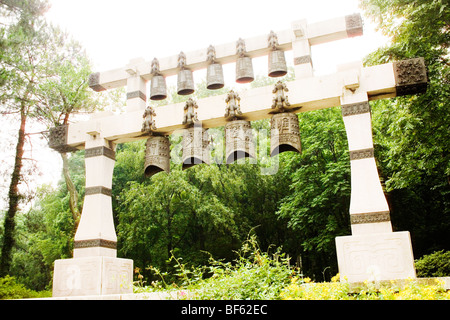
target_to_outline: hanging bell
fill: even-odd
[[[207,89],[212,90],[220,89],[224,87],[224,81],[223,70],[222,65],[215,62],[216,56],[215,48],[211,45],[210,45],[207,50],[207,61],[211,62],[208,66],[207,71]]]
[[[301,153],[301,144],[299,126],[298,118],[296,114],[292,113],[279,113],[272,116],[271,123],[271,157],[283,152],[290,151]]]
[[[226,152],[226,163],[230,164],[239,159],[245,158],[247,157],[251,158],[255,158],[255,145],[251,125],[249,121],[243,120],[235,120],[228,122],[225,126]]]
[[[278,42],[278,38],[275,32],[271,31],[268,37],[268,47],[272,49],[269,53],[268,58],[268,75],[271,77],[279,77],[283,76],[287,74],[287,67],[285,58],[284,51],[278,49],[279,44]]]
[[[236,53],[238,56],[236,63],[236,82],[241,84],[252,82],[254,79],[252,60],[250,57],[246,56],[246,48],[245,41],[240,38],[236,43]]]
[[[236,66],[236,82],[239,83],[243,84],[252,82],[254,79],[254,74],[253,70],[252,59],[249,57],[241,57],[237,59]]]
[[[162,100],[167,98],[166,82],[164,77],[161,75],[154,75],[151,80],[150,97],[151,100]]]
[[[285,76],[287,73],[287,68],[285,56],[284,51],[280,50],[274,50],[269,52],[268,59],[268,76],[273,77],[278,77]]]
[[[210,159],[209,144],[208,133],[205,129],[198,125],[193,126],[184,130],[182,144],[183,148],[182,157],[182,169],[184,170],[189,168],[195,165],[205,163],[210,165]]]
[[[170,169],[170,143],[168,137],[160,136],[150,136],[146,143],[145,163],[144,170],[146,177],[150,177],[159,172],[164,171],[169,173]]]
[[[207,73],[207,89],[212,90],[220,89],[224,87],[224,78],[222,65],[218,63],[213,63],[209,65],[208,64]]]
[[[177,86],[177,93],[180,95],[189,95],[193,93],[194,93],[194,83],[192,70],[184,69],[179,71],[178,75]]]

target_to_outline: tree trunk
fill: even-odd
[[[6,276],[9,272],[11,261],[11,253],[15,241],[14,237],[15,229],[15,216],[18,210],[19,203],[21,196],[19,192],[19,187],[24,150],[25,136],[25,130],[27,115],[24,105],[21,109],[21,119],[16,151],[14,169],[11,177],[11,181],[8,195],[9,199],[9,208],[6,214],[4,224],[4,235],[0,263],[0,276]]]
[[[72,215],[74,222],[74,230],[76,231],[78,225],[81,217],[81,214],[78,205],[78,193],[72,180],[69,173],[69,169],[68,158],[66,153],[60,153],[61,157],[63,161],[63,174],[65,181],[69,194],[69,204]]]

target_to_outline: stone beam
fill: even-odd
[[[393,63],[389,63],[370,67],[345,70],[326,76],[303,78],[285,83],[290,90],[287,94],[291,105],[297,113],[337,106],[341,106],[341,97],[345,89],[353,90],[357,88],[367,93],[369,101],[396,96],[396,81]],[[93,133],[101,132],[104,139],[116,143],[129,142],[147,138],[141,131],[143,111],[139,110],[115,115],[111,113],[96,114],[88,121],[71,124],[67,130],[66,145],[71,148],[83,149],[85,143]],[[244,91],[239,93],[241,98],[241,110],[246,120],[251,121],[259,120],[272,117],[272,113],[273,85]],[[224,126],[226,122],[224,115],[226,105],[225,100],[225,94],[202,99],[197,101],[198,107],[197,111],[199,120],[205,128]],[[157,131],[167,135],[184,128],[182,124],[185,103],[178,103],[155,108],[156,114],[154,118]]]
[[[306,37],[310,45],[315,45],[327,42],[343,39],[350,37],[362,35],[362,20],[360,14],[355,14],[342,17],[305,25],[302,21],[293,22],[291,29],[276,32],[278,39],[280,49],[287,51],[293,49],[293,43],[297,39]],[[130,74],[129,72],[130,68],[142,78],[147,81],[152,79],[151,68],[151,61],[147,62],[143,61],[134,65],[103,72],[95,73],[90,76],[90,86],[94,91],[99,91],[126,86]],[[267,55],[271,49],[268,47],[267,38],[270,31],[268,29],[267,34],[245,39],[247,53],[249,57],[254,58]],[[232,63],[236,62],[238,57],[236,54],[236,42],[219,45],[212,44],[216,50],[216,62],[223,64]],[[207,57],[207,48],[186,53],[187,68],[193,71],[207,68],[208,64]],[[169,57],[161,58],[157,57],[159,61],[161,74],[167,77],[176,75],[179,70],[177,66],[178,53]]]

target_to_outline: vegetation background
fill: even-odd
[[[179,265],[172,257],[182,258],[184,264],[199,267],[208,265],[211,258],[230,263],[238,258],[237,253],[252,235],[263,253],[280,247],[289,264],[314,281],[329,281],[338,272],[334,237],[349,234],[350,168],[347,141],[340,107],[298,114],[303,150],[301,154],[284,153],[279,156],[279,167],[276,173],[262,176],[260,168],[267,165],[267,159],[259,159],[258,164],[200,165],[184,171],[173,162],[170,174],[161,173],[145,180],[143,173],[145,141],[118,145],[112,192],[114,217],[118,239],[118,256],[132,259],[139,272],[135,277],[149,282],[160,281],[163,272],[167,281],[178,281],[177,272]],[[64,167],[59,184],[55,188],[44,184],[35,190],[24,191],[32,166],[25,164],[24,147],[30,140],[31,128],[42,127],[42,138],[46,138],[48,128],[69,123],[69,119],[111,104],[122,105],[122,91],[95,94],[88,88],[87,79],[91,72],[89,61],[80,45],[68,35],[45,21],[46,2],[39,0],[0,0],[0,116],[17,128],[17,134],[7,147],[17,150],[13,167],[2,175],[11,184],[4,196],[8,202],[8,210],[0,213],[0,274],[6,284],[12,275],[23,287],[39,291],[51,288],[53,261],[72,257],[74,234],[80,217],[84,193],[84,151],[62,155]],[[380,30],[392,40],[389,44],[365,58],[365,66],[416,57],[424,57],[429,73],[429,85],[427,93],[371,102],[375,153],[381,180],[391,211],[393,230],[406,230],[411,233],[414,255],[419,258],[437,251],[450,251],[450,141],[449,137],[450,121],[449,95],[450,89],[449,55],[450,35],[450,7],[446,1],[432,0],[362,0],[361,5],[367,18],[376,21]],[[269,121],[258,121],[251,124],[256,129],[269,129]],[[209,94],[202,83],[197,90],[195,99]],[[266,79],[258,78],[252,86],[271,84]],[[165,103],[181,100],[175,93]],[[171,136],[173,146],[180,142],[180,137]]]

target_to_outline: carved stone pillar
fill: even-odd
[[[114,227],[112,211],[112,201],[111,197],[112,185],[112,179],[115,161],[115,146],[99,136],[86,141],[85,158],[86,181],[85,196],[81,219],[75,236],[74,249],[74,258],[89,256],[116,256],[116,249],[117,239]]]
[[[113,221],[111,191],[112,187],[112,178],[115,161],[115,145],[104,139],[99,132],[91,132],[85,144],[85,157],[86,181],[85,196],[81,218],[75,235],[73,259],[60,259],[55,261],[53,280],[53,297],[59,297],[97,295],[132,293],[133,269],[133,260],[117,258],[117,239]]]
[[[346,278],[350,282],[356,282],[415,278],[414,260],[409,232],[392,232],[389,208],[380,182],[375,160],[372,136],[371,116],[367,93],[354,88],[353,90],[345,90],[341,100],[341,110],[347,134],[350,157],[351,173],[351,190],[350,215],[352,235],[348,236],[336,237],[336,243],[339,271],[342,278]]]

